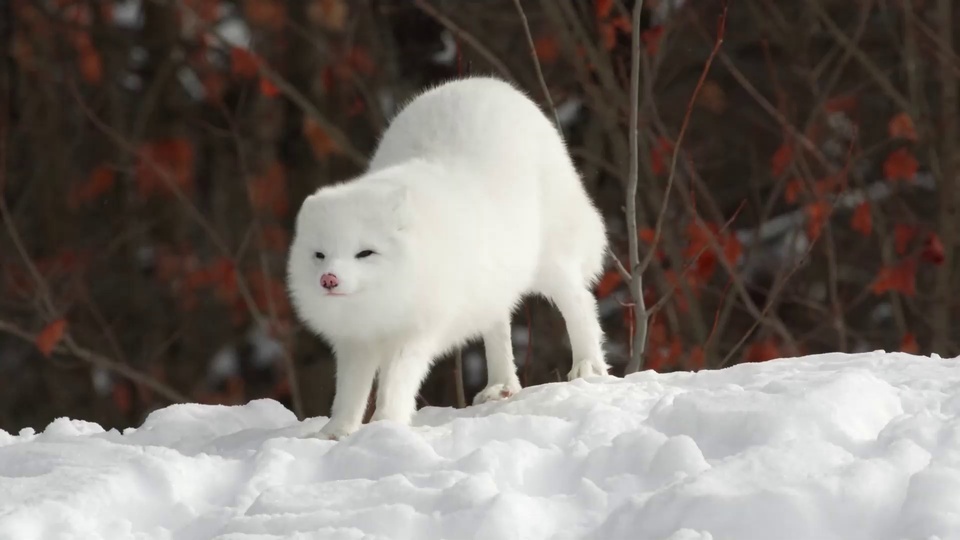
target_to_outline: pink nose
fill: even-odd
[[[338,279],[335,274],[326,273],[321,276],[320,281],[322,287],[328,290],[332,290],[338,286]]]

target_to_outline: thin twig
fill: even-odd
[[[258,60],[256,63],[259,73],[275,85],[280,92],[301,109],[304,113],[315,121],[345,157],[361,168],[366,167],[368,160],[367,156],[353,145],[348,136],[337,126],[323,115],[317,107],[299,90],[265,62]],[[213,24],[205,24],[202,29],[208,35],[216,39],[220,45],[226,48],[231,48],[230,42]],[[198,21],[202,21],[195,9],[184,0],[173,0],[180,9],[194,15]]]
[[[149,388],[173,403],[180,403],[192,401],[189,398],[170,387],[149,376],[142,373],[125,364],[121,363],[78,345],[71,337],[67,336],[62,340],[61,344],[56,347],[53,352],[61,354],[68,354],[85,361],[90,364],[116,373],[134,382]],[[35,336],[29,332],[12,323],[0,319],[0,331],[29,342],[35,342]]]
[[[548,105],[553,115],[556,125],[558,131],[562,134],[563,130],[557,111],[546,83],[544,77],[537,53],[536,48],[525,12],[521,4],[520,0],[512,0],[515,6],[524,28],[525,33],[540,85]]]
[[[696,100],[705,82],[713,62],[719,51],[724,39],[727,14],[727,5],[725,2],[719,19],[717,37],[689,101],[685,113],[677,139],[674,145],[669,173],[664,197],[657,220],[653,240],[650,246],[656,246],[660,237],[667,207],[667,203],[676,177],[677,161],[685,134],[687,130]],[[656,249],[649,249],[640,267],[641,272],[645,271],[651,262]]]
[[[463,377],[464,373],[463,366],[463,360],[462,347],[458,347],[455,352],[454,361],[455,384],[457,400],[457,408],[466,408],[466,401]]]
[[[633,318],[634,326],[631,347],[631,358],[625,370],[625,374],[634,373],[642,369],[646,342],[648,315],[643,296],[642,274],[639,262],[639,255],[636,201],[639,178],[639,136],[638,119],[639,113],[641,34],[640,26],[643,1],[638,0],[634,6],[633,17],[630,84],[629,151],[630,155],[629,170],[626,189],[626,213],[630,274],[629,288],[633,303],[634,314]]]
[[[503,77],[509,81],[514,82],[515,78],[505,64],[500,61],[498,57],[487,48],[475,37],[452,21],[438,10],[426,0],[414,0],[414,5],[419,9],[434,19],[461,40],[472,48],[492,65],[499,73]]]

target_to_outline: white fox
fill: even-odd
[[[337,357],[336,391],[330,419],[317,436],[337,439],[359,429],[374,377],[379,376],[374,421],[386,419],[408,424],[416,409],[416,394],[434,360],[477,336],[484,340],[489,385],[475,397],[474,404],[507,398],[520,390],[511,344],[511,313],[525,295],[540,294],[551,300],[564,316],[573,356],[569,379],[607,374],[596,302],[590,290],[601,274],[607,247],[605,224],[586,192],[558,130],[527,96],[503,80],[470,76],[429,89],[408,103],[385,130],[367,171],[351,181],[324,187],[305,199],[298,215],[288,266],[289,291],[298,317],[330,343]]]

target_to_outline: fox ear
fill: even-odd
[[[402,185],[393,188],[389,193],[387,197],[387,211],[399,228],[403,228],[408,224],[411,216],[409,187]]]

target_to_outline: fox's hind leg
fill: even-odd
[[[488,383],[486,388],[476,395],[473,401],[473,405],[509,398],[521,389],[520,383],[516,373],[511,337],[510,315],[499,321],[483,334],[483,338],[486,358]]]
[[[569,381],[576,378],[606,375],[609,368],[605,361],[602,347],[603,335],[599,320],[596,299],[586,287],[583,279],[576,277],[576,272],[556,272],[551,275],[543,285],[542,293],[556,305],[564,318],[569,338],[573,361],[571,370],[568,375]]]

